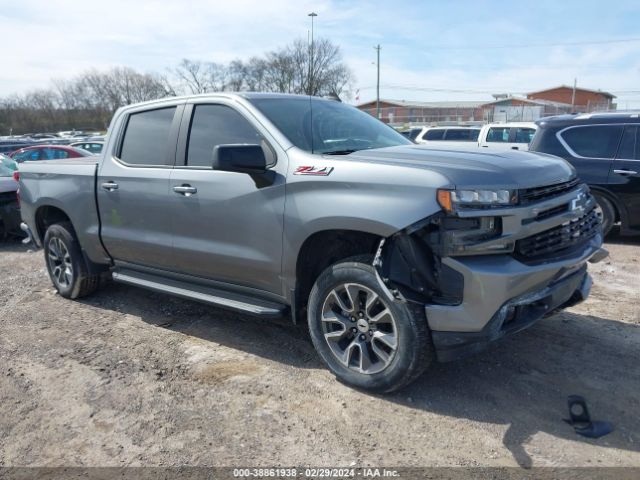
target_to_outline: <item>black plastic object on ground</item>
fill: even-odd
[[[586,401],[582,396],[576,395],[570,395],[568,398],[568,404],[570,419],[565,419],[566,422],[573,426],[576,433],[589,438],[598,438],[613,432],[613,426],[610,422],[604,421],[592,421],[587,406]]]

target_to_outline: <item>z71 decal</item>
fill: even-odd
[[[305,175],[324,176],[328,176],[334,169],[334,167],[328,167],[318,168],[314,166],[301,166],[296,169],[293,173],[295,175]]]

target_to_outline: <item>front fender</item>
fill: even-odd
[[[431,171],[395,165],[373,164],[307,154],[299,151],[290,153],[290,169],[287,180],[287,198],[285,208],[283,247],[283,274],[286,285],[295,285],[296,264],[299,251],[307,238],[316,233],[329,230],[344,230],[368,233],[385,238],[441,210],[436,198],[436,189],[451,185],[447,177]],[[292,174],[296,169],[307,164],[312,165],[317,169],[327,168],[330,174],[323,176],[309,176]]]

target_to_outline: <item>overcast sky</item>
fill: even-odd
[[[640,108],[640,0],[489,1],[473,0],[428,1],[248,0],[217,1],[213,0],[166,1],[136,0],[111,0],[107,2],[70,0],[0,0],[0,22],[2,29],[0,96],[48,86],[52,78],[69,78],[87,69],[126,65],[141,71],[163,73],[184,58],[221,62],[250,57],[284,45],[299,37],[306,38],[310,25],[308,12],[316,11],[315,34],[339,43],[346,61],[355,73],[360,102],[375,98],[376,69],[374,44],[381,44],[381,94],[382,98],[413,100],[491,100],[491,93],[521,93],[578,81],[578,86],[609,91],[617,95],[619,108]]]

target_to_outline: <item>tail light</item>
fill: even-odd
[[[20,178],[20,175],[18,170],[17,170],[13,172],[13,179],[17,182],[19,182]],[[16,194],[18,206],[20,206],[20,191],[19,186],[17,190],[16,189]]]

